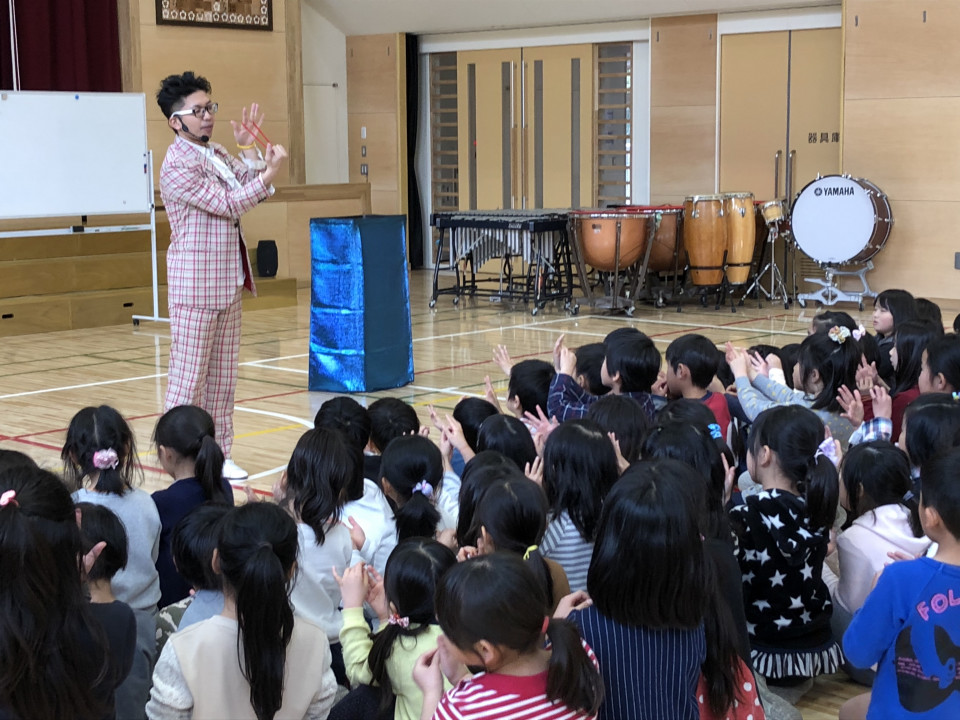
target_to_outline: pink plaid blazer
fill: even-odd
[[[257,174],[249,170],[243,162],[232,156],[220,144],[210,143],[217,156],[231,168],[241,184],[240,188],[234,189],[220,176],[212,162],[187,141],[178,136],[168,150],[160,172],[160,192],[171,227],[171,242],[167,255],[168,285],[168,304],[211,309],[225,309],[232,303],[237,289],[242,283],[252,294],[256,292],[240,224],[240,217],[270,195]]]

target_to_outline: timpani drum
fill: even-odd
[[[726,226],[727,245],[726,266],[726,276],[730,285],[743,285],[748,281],[756,242],[756,220],[754,206],[754,197],[752,193],[724,193],[724,222]]]
[[[727,249],[727,235],[723,212],[724,197],[720,195],[700,195],[686,197],[684,205],[683,232],[683,241],[689,261],[692,284],[699,286],[716,286],[722,283],[724,275],[724,254]]]
[[[583,260],[592,267],[600,271],[611,272],[626,269],[636,264],[642,256],[646,248],[648,218],[644,215],[630,212],[595,210],[572,210],[570,215]],[[619,232],[619,259],[617,255],[617,238]]]
[[[830,265],[865,263],[882,249],[890,234],[893,221],[891,206],[886,196],[876,185],[865,179],[838,175],[829,175],[813,181],[803,188],[793,205],[791,220],[794,238],[802,251],[817,262]]]
[[[658,215],[660,219],[654,236],[647,267],[649,272],[674,272],[678,263],[678,258],[682,257],[683,251],[682,237],[680,231],[683,206],[664,206],[629,206],[622,209],[626,211],[649,216],[651,222],[655,222]]]

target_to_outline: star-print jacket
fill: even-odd
[[[828,544],[827,530],[810,530],[805,499],[791,493],[774,489],[751,496],[730,511],[731,522],[737,538],[737,554],[742,574],[745,612],[749,635],[754,639],[774,645],[817,631],[829,624],[832,608],[828,590],[820,575]]]

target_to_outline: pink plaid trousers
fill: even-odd
[[[184,404],[198,405],[209,412],[215,423],[217,441],[226,456],[230,456],[234,434],[233,425],[234,395],[238,376],[238,363],[241,333],[241,296],[242,288],[238,288],[233,302],[223,310],[170,305],[171,343],[165,410]]]

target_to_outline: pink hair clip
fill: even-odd
[[[409,617],[400,617],[397,613],[393,613],[388,620],[388,624],[398,626],[402,628],[408,628],[410,623]]]
[[[852,333],[854,340],[858,341],[863,338],[866,334],[866,330],[861,323]]]
[[[10,504],[12,504],[17,507],[19,507],[19,503],[16,499],[16,491],[11,489],[4,492],[0,495],[0,507],[5,507]]]
[[[93,456],[93,463],[94,467],[100,470],[111,469],[116,469],[119,463],[119,458],[117,453],[113,448],[96,451]]]

